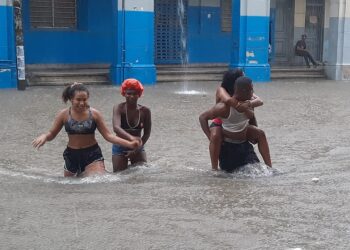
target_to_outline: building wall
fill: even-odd
[[[220,0],[204,1],[190,0],[188,8],[188,29],[187,46],[189,58],[189,63],[211,63],[215,62],[224,63],[229,63],[230,59],[230,53],[229,55],[231,40],[231,32],[222,32],[221,25],[221,9]]]
[[[329,40],[327,48],[329,50],[327,54],[328,58],[327,59],[326,73],[329,78],[339,80],[350,80],[350,13],[350,0],[333,0],[331,1],[327,1],[329,6],[329,16],[327,24],[327,35],[328,35],[327,39]]]
[[[113,39],[112,4],[111,0],[101,0],[97,1],[91,0],[77,0],[77,29],[30,29],[29,8],[30,0],[23,0],[24,37],[26,64],[51,64],[90,63],[111,63],[112,59]]]
[[[15,88],[17,84],[16,62],[15,51],[15,44],[14,23],[13,8],[12,1],[8,0],[0,0],[0,88]]]
[[[301,35],[305,33],[305,25],[306,5],[306,0],[295,0],[294,13],[294,39],[293,44],[297,44],[296,43],[299,39],[300,41]]]
[[[232,23],[233,25],[232,36],[233,36],[230,68],[239,67],[243,68],[248,76],[252,78],[253,80],[262,82],[270,80],[270,66],[268,62],[269,30],[270,0],[233,0],[233,19]]]
[[[141,1],[137,0],[119,0],[117,7],[117,20],[114,21],[118,31],[115,38],[117,46],[116,49],[116,54],[113,59],[110,76],[114,84],[120,84],[125,78],[136,78],[145,84],[154,84],[156,81],[156,71],[154,63],[154,4],[153,0],[145,0]]]

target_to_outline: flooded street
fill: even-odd
[[[67,142],[67,136],[63,128],[55,140],[47,143],[38,152],[32,148],[31,143],[34,138],[49,129],[57,112],[65,106],[60,98],[64,87],[31,87],[24,91],[0,90],[0,190],[0,249],[221,249],[348,249],[350,244],[350,98],[350,82],[320,81],[278,81],[254,84],[255,91],[264,101],[264,106],[255,110],[259,126],[265,131],[269,142],[274,171],[267,170],[265,166],[251,166],[237,174],[216,173],[211,171],[207,140],[199,125],[198,115],[214,104],[216,83],[166,84],[145,87],[144,96],[138,101],[152,110],[152,134],[146,146],[148,166],[138,166],[121,173],[81,179],[63,179],[63,161],[62,154]],[[101,111],[110,128],[112,128],[112,106],[124,100],[118,88],[110,86],[88,86],[90,93],[90,105]],[[104,155],[107,171],[112,172],[111,146],[97,131],[97,139]],[[256,154],[261,158],[256,145]]]

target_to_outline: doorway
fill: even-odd
[[[289,0],[279,0],[275,1],[275,6],[276,6],[272,21],[273,21],[274,33],[272,37],[274,38],[272,42],[272,46],[274,54],[274,60],[270,63],[273,65],[289,65],[293,54],[293,37],[294,17],[293,19],[294,8],[293,1]]]
[[[184,59],[184,54],[186,54],[186,46],[183,45],[187,43],[183,40],[187,33],[187,12],[188,0],[155,0],[155,64],[181,64]]]
[[[322,61],[323,43],[323,36],[324,18],[325,6],[324,0],[307,0],[306,3],[305,27],[305,33],[307,36],[307,45],[308,49],[313,56],[316,61]]]

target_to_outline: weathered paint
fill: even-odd
[[[15,51],[14,20],[13,8],[12,1],[0,0],[0,62],[0,88],[16,88],[17,84],[17,76]]]
[[[249,0],[241,1],[235,0],[234,3],[232,17],[233,17],[232,24],[232,36],[233,44],[231,52],[231,57],[230,68],[238,67],[243,68],[247,76],[258,82],[265,82],[270,80],[270,66],[268,62],[269,30],[269,14],[270,8],[269,1],[262,0],[256,1],[256,5]],[[255,14],[255,16],[251,16],[248,14]],[[251,8],[255,8],[255,10],[251,10]]]

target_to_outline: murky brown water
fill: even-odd
[[[164,84],[146,88],[144,97],[139,101],[152,109],[153,128],[150,140],[146,146],[150,164],[128,170],[124,173],[84,179],[66,179],[62,177],[63,169],[62,153],[66,144],[66,135],[63,130],[54,141],[48,143],[38,152],[31,147],[32,139],[49,128],[57,111],[64,106],[60,99],[62,87],[41,88],[33,87],[21,92],[14,90],[0,90],[0,190],[0,249],[296,249],[348,249],[350,242],[350,132],[349,128],[350,120],[350,82],[319,81],[297,82],[276,81],[271,83],[255,85],[256,93],[265,100],[264,106],[256,110],[259,126],[266,131],[270,145],[272,159],[278,174],[273,174],[263,166],[252,166],[248,171],[233,175],[211,173],[207,147],[209,143],[199,127],[198,115],[213,104],[216,84],[190,84],[187,90],[191,95],[176,93],[183,90],[184,84]],[[91,96],[90,105],[102,111],[111,127],[112,105],[123,100],[116,87],[106,86],[102,87],[90,86]],[[98,140],[105,156],[107,169],[111,172],[111,145],[98,134]],[[311,178],[320,178],[317,184]]]

